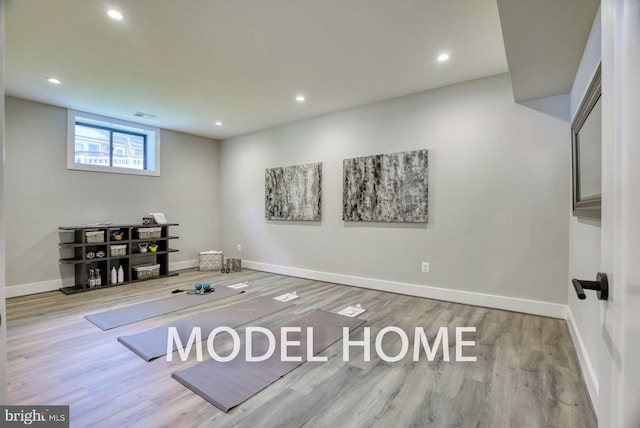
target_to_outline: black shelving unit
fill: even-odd
[[[151,263],[160,265],[160,277],[174,276],[179,274],[169,270],[169,254],[179,251],[170,247],[171,241],[179,238],[169,234],[169,227],[180,225],[177,223],[168,223],[164,224],[150,224],[89,226],[59,227],[60,243],[60,264],[67,265],[72,265],[75,271],[75,285],[61,288],[62,293],[70,294],[138,282],[157,278],[134,279],[134,266]],[[160,238],[138,238],[138,228],[157,227],[161,229]],[[114,265],[117,269],[122,265],[124,272],[124,282],[111,284],[111,269]],[[98,268],[100,272],[101,286],[89,287],[89,270]],[[87,242],[87,232],[101,231],[104,237],[104,242]],[[156,253],[148,250],[145,254],[140,251],[140,244],[151,244],[155,242],[158,246]],[[112,255],[111,245],[126,245],[125,255]],[[87,256],[90,252],[97,253],[103,251],[105,256],[89,258]],[[122,238],[117,241],[113,235],[114,232],[122,233]]]

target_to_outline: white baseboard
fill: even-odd
[[[592,404],[597,418],[599,398],[599,382],[589,355],[586,351],[583,341],[572,314],[570,307],[567,305],[567,321],[572,340],[577,353],[583,376],[586,382]]]
[[[566,305],[509,297],[449,289],[361,277],[310,270],[250,261],[241,260],[243,267],[256,270],[322,281],[354,286],[371,289],[433,299],[506,310],[563,319],[567,316]]]
[[[564,319],[567,318],[567,306],[558,304],[479,293],[397,282],[324,272],[242,260],[243,266],[250,269],[292,276],[365,288],[414,296],[507,310]],[[61,279],[10,286],[6,286],[6,297],[8,298],[51,291],[56,290],[63,286]],[[188,260],[173,263],[169,265],[171,271],[193,268],[198,266],[198,260]]]
[[[59,279],[55,280],[51,280],[33,283],[22,284],[18,285],[6,286],[6,298],[18,297],[21,296],[46,292],[57,290],[63,286],[63,282]]]
[[[182,270],[197,267],[199,266],[199,261],[197,260],[185,260],[187,261],[174,262],[170,262],[169,265],[169,270],[172,271]]]
[[[382,291],[473,305],[565,319],[567,318],[567,306],[553,303],[494,295],[405,283],[362,277],[310,270],[243,260],[243,267],[260,271],[354,286]],[[63,286],[61,279],[35,283],[7,286],[6,291],[7,298],[56,290]],[[170,270],[180,270],[198,267],[198,260],[188,260],[179,262],[170,263]]]
[[[63,287],[62,279],[57,279],[55,280],[51,280],[39,282],[8,286],[6,288],[6,298],[10,298],[58,290],[59,288]],[[188,261],[175,262],[169,264],[169,270],[171,271],[187,269],[199,266],[198,260],[186,260]]]

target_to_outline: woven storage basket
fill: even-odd
[[[199,258],[199,271],[218,271],[222,268],[223,260],[223,255],[222,251],[217,253],[200,253]]]
[[[154,239],[161,238],[161,227],[151,227],[149,228],[137,228],[136,230],[138,239]]]
[[[110,248],[110,254],[112,257],[117,256],[125,256],[126,254],[127,245],[126,244],[123,244],[119,245],[111,245]]]
[[[160,273],[160,264],[143,264],[141,265],[133,266],[132,268],[135,273],[137,279],[142,279],[155,278],[159,277]]]
[[[87,231],[85,232],[86,240],[87,243],[103,243],[104,241],[104,230],[101,230],[97,231]]]

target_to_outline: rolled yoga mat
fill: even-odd
[[[244,291],[221,286],[217,286],[214,291],[203,295],[186,293],[124,307],[85,316],[85,318],[103,330],[107,330],[135,322],[206,303],[241,293]]]
[[[152,329],[144,331],[134,335],[118,337],[118,340],[146,361],[165,355],[167,351],[168,331],[170,327],[175,327],[182,346],[186,347],[193,328],[198,326],[201,330],[202,339],[207,340],[208,335],[214,328],[222,326],[234,328],[295,305],[291,303],[282,302],[266,297],[258,297],[204,313],[180,319],[172,323]],[[173,352],[177,349],[177,345],[174,341]]]
[[[303,315],[285,326],[301,327],[301,333],[288,333],[287,340],[300,340],[300,346],[290,346],[287,351],[287,356],[300,356],[302,361],[281,361],[280,331],[271,330],[276,339],[275,350],[269,359],[259,362],[247,362],[245,358],[245,345],[241,346],[240,351],[236,358],[228,362],[221,362],[211,359],[184,370],[173,372],[172,377],[203,398],[226,413],[300,365],[307,360],[307,327],[313,327],[313,355],[317,354],[343,337],[343,327],[349,327],[350,332],[362,325],[365,321],[319,310]],[[252,342],[252,356],[259,356],[265,354],[269,343],[265,335],[256,333]]]

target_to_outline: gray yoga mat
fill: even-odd
[[[187,293],[174,295],[164,298],[146,302],[98,313],[85,316],[86,319],[90,321],[103,330],[107,330],[135,322],[191,307],[207,303],[241,293],[244,291],[221,286],[216,286],[214,292],[202,295],[192,294]]]
[[[118,337],[118,340],[146,361],[165,355],[167,351],[168,331],[170,327],[176,327],[181,345],[185,347],[194,327],[200,327],[203,340],[207,340],[209,334],[214,328],[222,326],[234,328],[295,305],[291,303],[278,301],[267,297],[258,297],[247,301],[244,301],[196,315],[183,318],[172,323],[138,333],[134,335]],[[173,352],[177,349],[174,342]]]
[[[246,362],[245,357],[245,345],[242,345],[238,357],[228,362],[220,362],[210,359],[184,370],[173,372],[172,377],[215,406],[225,412],[238,405],[268,386],[306,361],[307,355],[307,327],[313,327],[313,355],[317,354],[343,337],[342,327],[349,327],[351,332],[366,321],[318,310],[296,319],[285,326],[302,327],[301,333],[288,333],[288,340],[300,340],[300,346],[290,346],[287,351],[287,356],[300,356],[303,361],[289,362],[281,362],[280,345],[280,330],[272,330],[276,339],[275,351],[269,359],[259,362]],[[268,348],[268,341],[263,334],[256,334],[252,343],[252,355],[257,356],[263,355]]]

